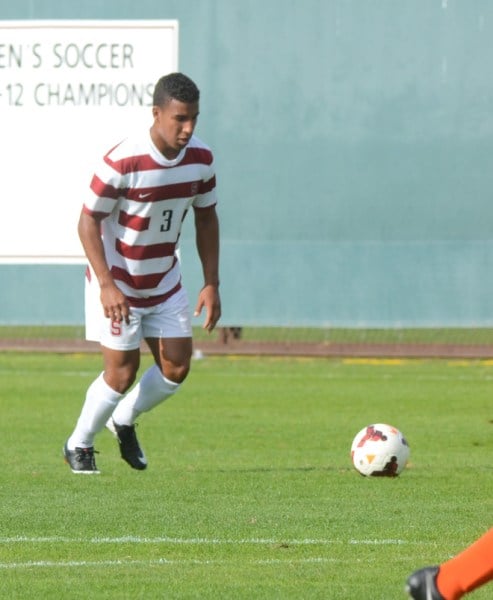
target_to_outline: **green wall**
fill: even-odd
[[[85,267],[78,265],[0,265],[0,296],[2,308],[0,314],[0,325],[51,325],[82,324],[84,319],[83,297],[84,293],[84,277]]]
[[[222,288],[225,324],[377,326],[492,325],[493,204],[490,199],[493,182],[493,3],[487,0],[262,0],[100,1],[0,0],[0,19],[179,19],[180,28],[180,68],[195,78],[202,90],[201,115],[197,133],[214,148],[217,161],[222,229]],[[81,267],[0,266],[3,322],[19,321],[34,313],[47,322],[82,322],[82,298],[72,293]],[[201,279],[193,244],[192,221],[186,224],[183,240],[184,274],[193,301]],[[43,290],[43,308],[33,312],[29,306],[40,299],[30,291],[34,285]],[[59,276],[66,277],[66,285],[59,284]],[[161,74],[156,56],[156,78]]]

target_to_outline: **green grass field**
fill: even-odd
[[[133,471],[121,460],[114,440],[106,430],[97,438],[99,476],[74,476],[62,461],[61,448],[78,415],[85,390],[102,366],[98,355],[0,354],[1,437],[5,454],[0,472],[0,599],[134,599],[138,598],[391,600],[404,598],[403,583],[412,570],[450,557],[492,525],[493,501],[493,361],[344,360],[217,357],[194,361],[192,372],[183,389],[172,400],[140,419],[138,433],[150,464],[146,472]],[[398,479],[361,478],[350,466],[349,450],[353,436],[366,424],[384,421],[403,429],[411,446],[411,464]],[[491,585],[471,595],[478,600],[492,597]]]
[[[396,328],[380,329],[317,327],[244,327],[242,331],[242,339],[251,342],[312,343],[375,343],[404,345],[416,343],[429,344],[433,343],[455,345],[467,344],[480,345],[493,345],[493,328]],[[25,326],[13,325],[0,325],[0,339],[61,341],[78,340],[83,340],[85,336],[84,326],[29,325]],[[203,330],[201,326],[195,326],[194,331],[194,339],[199,342],[205,340],[209,341],[217,339],[220,333],[216,332],[211,335]]]

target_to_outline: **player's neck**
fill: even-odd
[[[154,145],[161,154],[168,160],[175,160],[180,153],[181,149],[176,149],[171,147],[167,145],[161,137],[157,135],[152,126],[150,132],[151,139]]]

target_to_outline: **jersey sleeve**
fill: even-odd
[[[103,218],[109,215],[113,210],[118,200],[124,192],[123,188],[125,187],[124,176],[118,168],[116,168],[116,163],[111,160],[111,150],[99,164],[91,180],[89,194],[84,203],[84,211],[90,214],[97,215]]]
[[[194,208],[207,208],[217,204],[216,183],[216,177],[215,175],[214,162],[204,168],[204,173],[202,181],[201,180],[197,194],[192,204]]]

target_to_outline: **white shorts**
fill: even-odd
[[[130,323],[119,323],[105,317],[100,300],[99,286],[93,281],[89,282],[86,277],[85,294],[85,307],[86,339],[90,341],[96,341],[107,348],[126,351],[139,348],[143,339],[148,338],[169,338],[192,337],[191,317],[187,293],[183,287],[164,302],[154,306],[144,308],[130,307]]]

